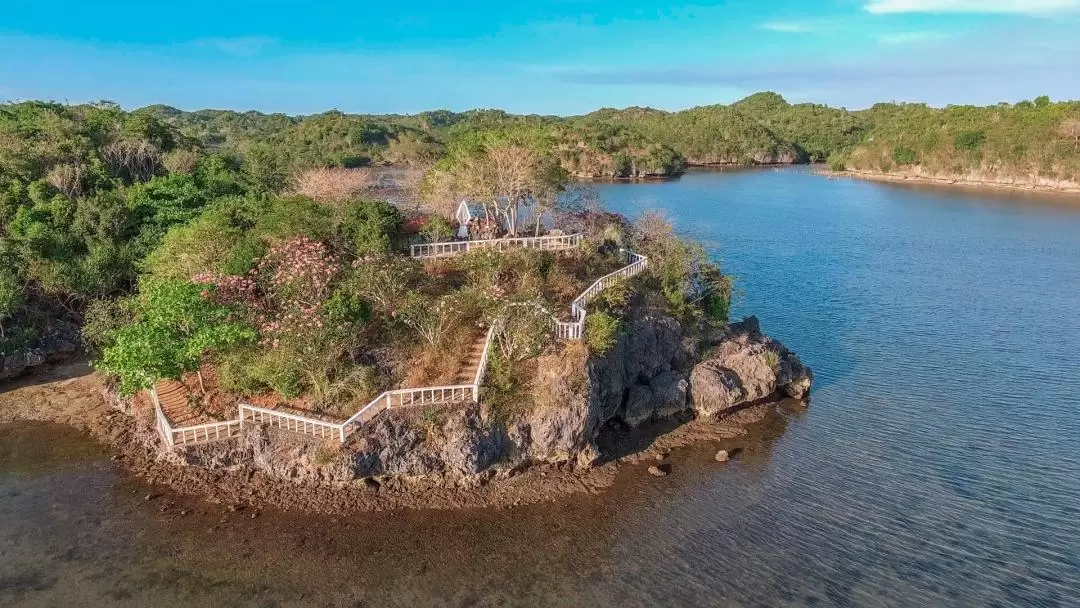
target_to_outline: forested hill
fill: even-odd
[[[866,110],[850,111],[817,104],[791,104],[775,93],[757,93],[730,105],[709,105],[671,113],[650,108],[602,109],[583,116],[569,117],[513,115],[499,110],[434,111],[413,115],[358,115],[334,111],[308,116],[208,110],[185,112],[165,106],[151,106],[134,112],[154,116],[204,146],[240,153],[264,144],[293,168],[315,165],[425,164],[441,156],[448,145],[477,131],[515,131],[549,144],[572,174],[580,178],[644,177],[677,175],[688,165],[830,162],[833,167],[884,172],[898,171],[945,175],[981,175],[990,180],[1021,181],[1032,179],[1080,181],[1080,102],[1051,103],[1048,98],[986,107],[955,106],[939,109],[920,104],[883,103]]]

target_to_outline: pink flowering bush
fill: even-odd
[[[323,243],[301,236],[269,250],[245,276],[199,274],[191,280],[196,283],[214,285],[214,290],[204,290],[203,295],[220,304],[240,307],[250,315],[262,335],[261,344],[278,348],[284,340],[295,340],[323,329],[325,321],[320,313],[322,303],[332,294],[331,286],[342,270],[341,262]]]

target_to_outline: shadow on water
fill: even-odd
[[[109,458],[105,448],[63,425],[47,423],[20,423],[16,425],[0,423],[0,476],[12,476],[22,478],[48,475],[58,471],[83,469],[91,464]]]
[[[0,603],[6,606],[102,605],[185,605],[209,603],[216,605],[595,605],[608,602],[627,558],[616,548],[646,520],[663,517],[665,503],[679,500],[687,485],[709,479],[721,465],[712,460],[716,441],[673,452],[666,461],[673,474],[658,481],[639,467],[621,467],[615,486],[598,495],[576,495],[557,502],[504,509],[469,510],[453,512],[408,511],[336,517],[274,511],[237,510],[155,489],[125,475],[84,435],[58,425],[16,424],[0,426],[0,465],[6,473],[0,479]],[[786,418],[803,408],[776,406],[737,443],[744,449],[730,466],[761,467],[786,426]]]

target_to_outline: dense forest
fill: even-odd
[[[879,104],[862,112],[789,102],[774,93],[760,93],[735,103],[668,112],[648,108],[604,109],[579,117],[519,116],[496,110],[434,111],[413,115],[355,115],[334,111],[308,116],[210,110],[187,112],[161,105],[126,111],[109,102],[78,105],[38,102],[0,104],[0,356],[47,342],[53,333],[82,327],[90,347],[135,313],[118,305],[146,279],[186,277],[196,270],[228,274],[253,267],[254,260],[289,236],[302,235],[354,256],[363,256],[358,239],[375,242],[380,251],[409,221],[372,202],[370,177],[344,169],[384,165],[411,166],[422,176],[412,193],[445,218],[459,197],[485,197],[492,164],[518,168],[514,192],[527,193],[538,206],[551,206],[571,179],[674,176],[690,165],[828,162],[831,168],[976,177],[988,180],[1080,183],[1080,102],[1055,103],[1046,98],[987,107],[955,106],[939,109],[919,104]],[[428,225],[428,238],[444,237],[451,228],[445,220]],[[215,255],[213,269],[195,263],[208,255]]]
[[[212,356],[215,381],[228,391],[305,399],[318,410],[370,397],[387,386],[405,381],[447,384],[462,365],[445,354],[444,342],[472,343],[478,320],[499,318],[502,306],[517,306],[544,314],[514,316],[534,326],[502,325],[507,346],[492,360],[493,378],[507,395],[518,389],[519,363],[550,343],[550,311],[558,310],[597,277],[626,264],[619,247],[630,246],[652,255],[656,297],[676,315],[725,320],[731,286],[700,250],[682,242],[661,221],[634,228],[618,217],[603,213],[587,191],[574,193],[566,163],[579,151],[565,146],[566,138],[588,132],[609,149],[632,149],[635,163],[665,162],[676,155],[618,126],[603,132],[489,111],[460,116],[435,112],[422,118],[364,118],[332,113],[306,119],[213,112],[183,114],[160,107],[127,112],[107,102],[74,106],[42,102],[0,105],[0,375],[35,364],[35,353],[52,353],[57,343],[81,342],[124,395],[196,369]],[[453,210],[464,197],[482,204],[491,220],[471,227],[479,236],[540,233],[540,215],[558,215],[560,228],[589,234],[591,245],[557,261],[550,251],[493,256],[484,251],[439,265],[433,275],[405,255],[409,242],[446,241],[454,236]],[[588,349],[603,350],[612,344],[626,302],[607,296],[595,306],[586,329]],[[390,162],[423,163],[423,170],[398,171],[391,189],[382,185],[382,173],[362,165]]]
[[[580,117],[518,116],[498,110],[477,110],[459,113],[442,110],[412,115],[350,115],[335,111],[304,117],[207,110],[189,113],[158,105],[135,111],[153,116],[206,148],[243,153],[257,146],[268,146],[286,166],[294,169],[312,165],[361,166],[369,164],[426,164],[444,155],[448,145],[477,132],[504,131],[535,139],[554,150],[563,166],[576,178],[659,177],[677,175],[689,165],[747,165],[828,162],[834,168],[884,172],[913,171],[936,175],[978,175],[990,180],[1010,181],[1049,180],[1080,182],[1080,102],[1052,103],[1048,98],[986,107],[964,106],[933,108],[923,104],[882,103],[857,112],[810,103],[791,104],[775,93],[759,93],[729,105],[710,105],[671,113],[649,108],[602,109]]]

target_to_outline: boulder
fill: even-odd
[[[652,389],[647,385],[635,385],[629,391],[625,409],[622,414],[622,420],[629,426],[633,428],[637,427],[651,420],[654,414],[654,394]]]
[[[730,460],[730,456],[727,450],[719,450],[715,456],[715,460],[719,462],[726,462]]]
[[[711,416],[744,404],[779,395],[802,399],[808,394],[812,383],[812,371],[781,343],[761,334],[757,318],[751,317],[742,322],[734,324],[710,337],[711,347],[707,355],[692,371],[690,377],[690,400],[693,408],[700,416]]]
[[[648,472],[652,475],[658,477],[662,477],[667,476],[668,472],[662,468],[658,466],[653,465],[648,467]]]

